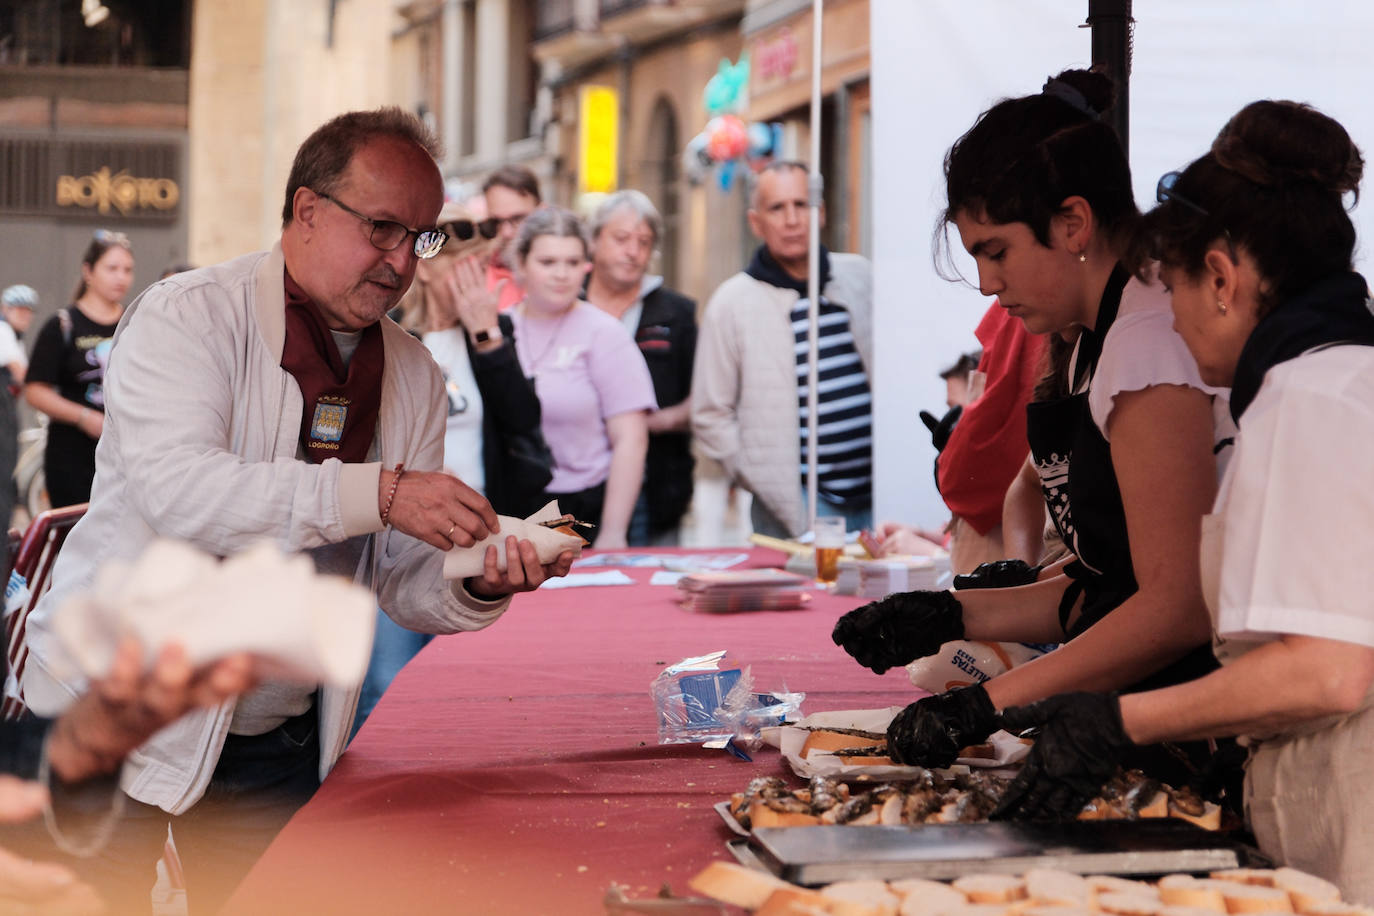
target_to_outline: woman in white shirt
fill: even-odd
[[[1339,883],[1348,900],[1374,903],[1374,798],[1366,771],[1374,739],[1374,566],[1369,559],[1374,490],[1365,473],[1374,447],[1374,324],[1365,279],[1351,269],[1356,234],[1341,198],[1357,191],[1364,162],[1342,126],[1304,104],[1262,100],[1243,108],[1221,131],[1208,154],[1159,182],[1160,206],[1147,217],[1147,229],[1163,265],[1178,328],[1209,383],[1232,386],[1231,410],[1240,428],[1213,512],[1202,524],[1202,581],[1221,669],[1190,683],[1133,695],[1069,694],[1003,713],[1009,727],[1042,729],[1029,762],[1001,806],[1007,815],[1036,818],[1072,812],[1111,774],[1118,759],[1138,742],[1243,735],[1251,750],[1245,782],[1245,813],[1261,849],[1275,859]]]

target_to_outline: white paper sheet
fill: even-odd
[[[539,588],[543,589],[555,589],[602,586],[621,586],[634,584],[634,580],[618,570],[609,570],[603,572],[593,573],[571,574],[564,577],[547,579]]]

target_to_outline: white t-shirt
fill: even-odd
[[[1108,422],[1118,393],[1142,390],[1155,385],[1180,385],[1199,389],[1212,396],[1222,409],[1214,411],[1214,424],[1217,428],[1216,441],[1234,436],[1234,426],[1229,419],[1228,390],[1207,386],[1202,380],[1196,363],[1182,338],[1173,328],[1173,315],[1168,295],[1158,283],[1145,284],[1133,277],[1124,288],[1116,319],[1107,332],[1089,394],[1089,403],[1093,419],[1105,439],[1109,441]]]
[[[1218,658],[1225,663],[1257,645],[1290,634],[1338,640],[1374,648],[1374,562],[1368,533],[1374,525],[1374,486],[1367,477],[1370,457],[1374,452],[1374,347],[1342,346],[1313,351],[1270,369],[1258,394],[1242,418],[1240,435],[1212,514],[1203,520],[1204,587],[1219,638]]]
[[[464,331],[457,327],[424,334],[422,340],[443,372],[448,400],[448,414],[445,437],[444,460],[446,468],[479,492],[485,492],[485,476],[482,448],[483,403],[471,364]]]
[[[1229,410],[1229,389],[1208,386],[1202,380],[1195,361],[1182,338],[1173,328],[1173,316],[1168,294],[1158,282],[1146,284],[1133,277],[1124,288],[1116,319],[1108,330],[1089,392],[1089,406],[1094,423],[1109,443],[1108,424],[1118,393],[1142,390],[1155,385],[1180,385],[1199,389],[1212,397],[1213,439],[1218,478],[1222,476],[1229,461],[1236,429]]]
[[[13,363],[17,362],[27,367],[27,358],[23,348],[20,344],[13,328],[6,322],[0,319],[0,367],[7,366]]]

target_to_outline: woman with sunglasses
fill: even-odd
[[[1213,667],[1197,571],[1198,523],[1215,493],[1213,396],[1175,331],[1163,289],[1131,254],[1140,216],[1132,195],[1129,168],[1115,132],[1098,114],[1111,106],[1111,87],[1104,75],[1070,70],[1048,81],[1042,93],[995,104],[950,150],[945,161],[948,201],[939,238],[951,222],[977,265],[980,288],[1034,333],[1078,335],[1061,397],[1037,401],[1028,408],[1027,438],[1050,514],[1072,554],[1026,586],[896,594],[849,613],[835,625],[834,640],[878,673],[938,651],[943,643],[961,639],[1063,644],[1058,649],[977,685],[922,699],[895,717],[887,734],[890,753],[902,763],[943,766],[1000,727],[996,711],[1072,689],[1116,689],[1187,680]],[[1137,761],[1162,777],[1178,779],[1168,753]]]
[[[1011,727],[1042,729],[1029,762],[1001,806],[1012,817],[1045,817],[1070,812],[1109,777],[1118,759],[1138,743],[1222,735],[1248,735],[1245,796],[1247,818],[1261,849],[1276,860],[1321,875],[1340,885],[1348,900],[1374,904],[1374,793],[1369,792],[1368,755],[1374,744],[1374,570],[1368,558],[1374,491],[1364,475],[1374,443],[1374,323],[1366,280],[1352,269],[1356,234],[1342,198],[1357,192],[1363,169],[1361,153],[1341,125],[1304,104],[1265,100],[1247,105],[1223,128],[1207,154],[1159,183],[1160,204],[1146,219],[1146,231],[1170,288],[1176,325],[1210,384],[1232,387],[1230,409],[1240,429],[1213,511],[1202,522],[1202,582],[1221,668],[1199,680],[1141,694],[1068,694],[1004,713]]]
[[[95,447],[103,429],[104,411],[103,381],[113,334],[124,309],[122,302],[132,285],[134,263],[130,242],[124,233],[97,230],[81,258],[81,277],[70,307],[60,310],[42,326],[35,342],[24,390],[27,403],[50,418],[44,457],[44,471],[50,504],[58,507],[88,502],[95,469]]]
[[[498,314],[498,292],[485,289],[476,255],[485,245],[463,207],[449,202],[440,214],[440,226],[451,239],[436,257],[418,262],[415,282],[403,305],[407,326],[422,333],[422,339],[443,371],[449,399],[445,455],[446,467],[486,496],[498,513],[523,517],[539,508],[543,491],[551,476],[551,460],[540,434],[540,406],[532,383],[523,375],[516,353],[514,329],[509,316]],[[511,459],[522,443],[534,443],[534,453],[543,459],[543,467],[532,469]],[[477,286],[471,285],[469,274],[477,278]]]
[[[521,365],[534,380],[542,408],[542,430],[555,458],[555,471],[546,496],[559,501],[561,510],[595,526],[594,548],[626,548],[629,521],[640,490],[648,442],[647,416],[657,405],[648,368],[628,330],[620,321],[579,298],[590,264],[590,245],[580,220],[568,210],[546,206],[534,211],[523,222],[513,244],[517,272],[525,297],[512,311]]]
[[[417,261],[414,283],[400,304],[402,325],[419,335],[442,372],[447,398],[447,420],[444,444],[444,467],[486,497],[499,514],[524,517],[542,506],[543,492],[552,477],[552,458],[540,432],[540,405],[532,383],[525,376],[517,359],[510,316],[498,314],[497,292],[486,290],[482,269],[476,256],[495,235],[495,228],[480,229],[461,205],[448,201],[438,217],[439,227],[449,239],[437,255]],[[372,653],[353,725],[354,732],[364,723],[398,671],[434,637],[401,627],[379,609]]]

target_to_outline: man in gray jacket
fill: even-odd
[[[710,298],[702,320],[692,391],[692,430],[703,453],[721,462],[732,479],[753,493],[752,521],[756,532],[781,537],[796,536],[808,528],[809,512],[804,503],[808,408],[808,243],[807,168],[797,161],[772,162],[759,174],[748,214],[751,230],[762,242],[747,269],[725,281]],[[871,396],[868,379],[872,364],[871,275],[868,261],[857,255],[822,251],[820,256],[818,478],[818,515],[844,515],[849,531],[871,526],[872,457]]]
[[[505,612],[511,592],[536,588],[546,576],[566,574],[571,556],[541,567],[531,543],[506,539],[511,568],[501,572],[491,548],[483,577],[450,584],[441,577],[444,552],[497,531],[497,517],[484,497],[442,470],[446,404],[442,377],[424,347],[385,317],[411,283],[417,259],[438,253],[446,238],[434,228],[444,196],[433,137],[417,119],[396,109],[345,114],[320,127],[297,151],[286,190],[281,241],[272,249],[159,281],[130,306],[116,334],[106,379],[107,410],[90,510],[72,532],[55,566],[52,590],[31,616],[24,699],[38,712],[52,715],[81,690],[52,632],[52,611],[110,559],[133,559],[156,537],[180,538],[214,554],[230,555],[263,538],[312,555],[318,568],[372,587],[382,608],[403,626],[431,634],[479,630]],[[130,756],[123,778],[130,812],[106,855],[85,876],[102,886],[115,912],[145,912],[169,817],[186,874],[190,912],[215,912],[282,825],[311,795],[343,750],[359,691],[267,682],[242,698],[180,719]]]

